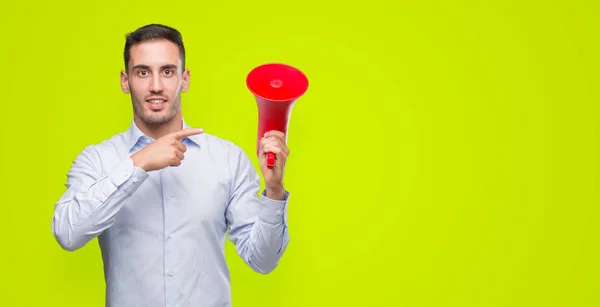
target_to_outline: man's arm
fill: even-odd
[[[262,198],[257,197],[260,186],[260,178],[245,153],[239,149],[236,157],[231,161],[236,161],[237,165],[233,169],[233,182],[231,198],[226,212],[227,224],[230,230],[229,238],[236,246],[237,252],[244,261],[248,265],[255,271],[264,274],[268,274],[276,268],[288,244],[290,238],[287,227],[287,204],[289,192],[285,191],[283,200],[273,200],[266,197],[266,191],[262,191]]]
[[[130,157],[125,157],[114,169],[110,170],[106,175],[102,175],[101,170],[100,159],[93,146],[88,146],[77,157],[68,173],[66,185],[67,189],[55,206],[52,222],[52,231],[57,241],[63,249],[71,251],[77,250],[99,235],[113,224],[115,215],[126,201],[148,176],[144,170],[134,165]]]

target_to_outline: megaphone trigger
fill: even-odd
[[[268,152],[267,154],[266,161],[267,167],[270,169],[274,167],[275,163],[275,154],[271,152]]]

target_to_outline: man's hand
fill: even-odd
[[[289,155],[290,151],[285,143],[285,134],[279,131],[268,131],[260,141],[260,148],[259,153],[260,167],[265,181],[266,187],[266,197],[277,200],[283,200],[285,191],[283,183],[283,177],[286,160]],[[269,169],[267,166],[266,160],[267,152],[271,152],[275,154],[275,164],[273,168]]]
[[[147,172],[161,169],[168,166],[179,166],[184,158],[184,154],[187,148],[180,141],[184,138],[193,135],[199,134],[204,132],[204,130],[200,128],[194,129],[185,129],[165,135],[143,149],[137,152],[131,156],[134,165],[143,169]]]

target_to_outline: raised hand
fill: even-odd
[[[279,131],[274,130],[266,133],[264,137],[260,141],[260,147],[259,154],[260,166],[266,185],[267,197],[274,199],[283,199],[284,194],[283,175],[286,161],[290,151],[285,142],[285,134]],[[271,152],[275,154],[275,164],[273,168],[269,168],[267,165],[267,152]]]

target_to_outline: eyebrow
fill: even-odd
[[[169,64],[161,66],[161,69],[177,69],[177,66],[173,64]],[[140,64],[139,65],[135,65],[132,69],[150,69],[150,67],[146,65]]]

